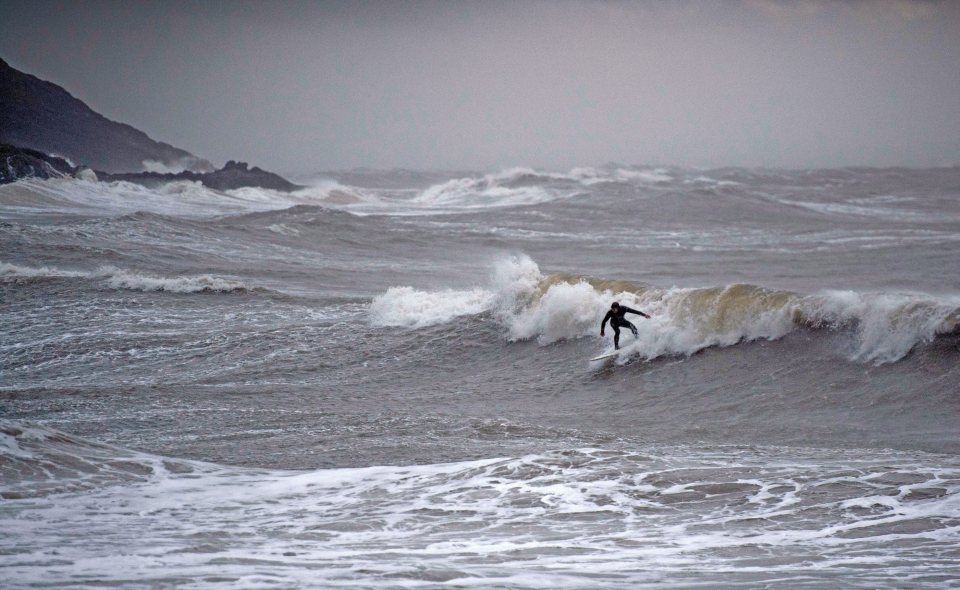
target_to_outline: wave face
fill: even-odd
[[[540,344],[593,336],[612,300],[654,316],[645,322],[637,316],[638,334],[620,357],[622,363],[637,355],[647,360],[670,355],[691,355],[711,346],[725,347],[760,339],[777,340],[798,329],[848,331],[852,341],[851,360],[884,363],[899,361],[919,344],[931,342],[937,337],[956,335],[960,318],[960,296],[937,297],[915,293],[889,293],[863,294],[850,291],[824,291],[810,296],[741,284],[720,287],[663,289],[608,280],[572,276],[566,273],[542,274],[535,262],[525,255],[500,262],[492,274],[495,285],[488,289],[423,291],[408,287],[393,287],[373,300],[370,320],[377,326],[420,327],[450,322],[457,317],[491,312],[500,320],[509,341],[535,338]]]
[[[440,587],[582,588],[693,587],[943,587],[958,578],[960,382],[960,173],[959,169],[707,170],[613,165],[560,171],[515,168],[491,172],[346,171],[297,180],[310,188],[289,194],[253,189],[219,192],[189,182],[155,188],[75,179],[28,180],[0,186],[0,529],[0,566],[5,587]],[[622,353],[600,363],[588,360],[612,349],[611,327],[600,337],[600,322],[614,299],[651,315],[622,334]]]

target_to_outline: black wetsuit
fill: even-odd
[[[635,337],[639,334],[635,326],[624,318],[626,313],[634,313],[649,318],[650,316],[641,311],[635,310],[626,306],[620,305],[617,309],[611,308],[604,317],[600,328],[602,333],[608,319],[614,332],[614,340],[615,348],[619,350],[620,327],[625,327],[630,329]]]

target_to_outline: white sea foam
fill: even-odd
[[[509,330],[509,339],[514,340],[537,338],[540,343],[547,344],[563,339],[587,336],[598,331],[599,321],[609,304],[608,294],[598,292],[588,284],[583,282],[574,284],[559,284],[551,286],[538,299],[533,300],[510,313],[501,315]],[[628,297],[624,297],[624,304],[632,304]]]
[[[491,275],[491,287],[497,296],[496,300],[497,306],[501,313],[512,313],[521,308],[528,298],[535,292],[543,278],[538,265],[528,255],[515,255],[500,260],[495,263]]]
[[[408,286],[392,287],[383,294],[374,298],[370,308],[370,317],[373,324],[379,326],[401,326],[411,328],[418,328],[448,322],[462,316],[479,314],[490,308],[493,300],[493,293],[480,288],[460,290],[421,291]]]
[[[5,494],[0,526],[18,533],[0,537],[0,566],[13,586],[99,583],[140,584],[174,577],[179,587],[229,587],[266,584],[287,586],[364,587],[435,586],[439,576],[458,585],[540,587],[583,586],[587,570],[591,586],[632,588],[669,579],[704,585],[766,585],[821,579],[828,584],[843,580],[854,586],[897,587],[909,576],[960,574],[951,552],[960,540],[960,529],[953,525],[960,516],[960,468],[954,460],[877,451],[813,451],[754,448],[704,452],[680,448],[644,449],[643,453],[586,448],[522,456],[425,465],[363,467],[295,472],[235,468],[155,456],[86,442],[43,428],[26,429],[0,420],[0,493]],[[55,502],[33,498],[53,493]]]

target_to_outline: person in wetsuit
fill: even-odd
[[[604,335],[604,329],[608,319],[614,332],[614,339],[615,349],[619,350],[620,327],[628,327],[636,338],[638,334],[637,328],[630,322],[624,319],[625,313],[632,313],[637,314],[649,319],[649,315],[641,311],[624,306],[615,301],[601,322],[600,334],[602,338]]]

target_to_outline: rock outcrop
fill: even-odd
[[[62,158],[51,156],[35,150],[24,149],[0,143],[0,184],[10,183],[25,178],[50,178],[72,176],[76,176],[81,169]]]
[[[223,168],[208,173],[199,173],[186,171],[174,174],[149,172],[112,174],[97,171],[98,178],[105,181],[126,181],[152,187],[176,181],[195,181],[215,190],[229,190],[244,187],[256,187],[286,192],[297,190],[303,187],[290,182],[280,176],[257,167],[250,168],[246,162],[229,161]]]

